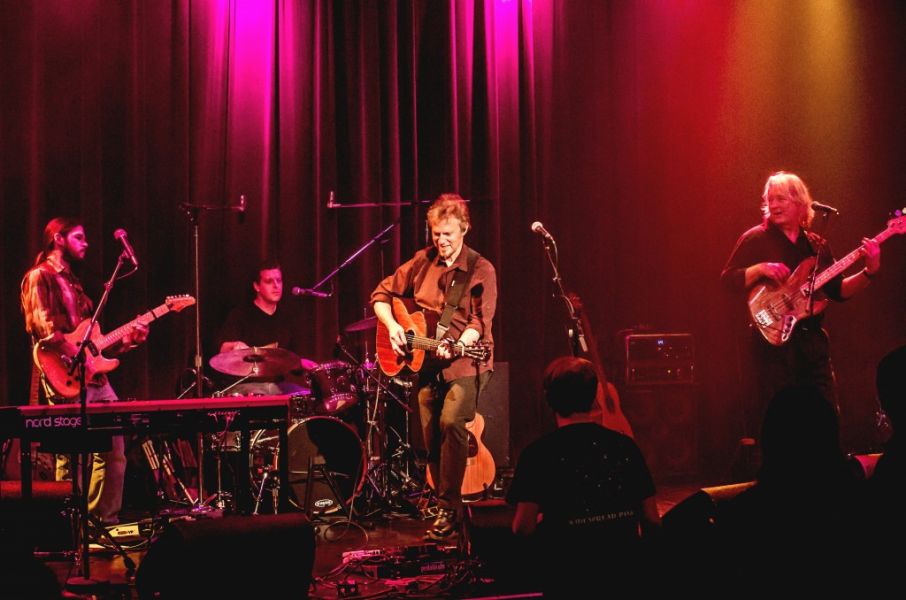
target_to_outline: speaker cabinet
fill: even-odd
[[[515,513],[515,508],[506,504],[503,500],[493,499],[466,504],[465,526],[467,535],[467,550],[470,558],[479,562],[481,574],[495,581],[509,591],[538,589],[537,570],[534,564],[536,552],[533,538],[518,538],[512,532],[512,524]]]
[[[699,420],[699,388],[695,385],[662,385],[647,387],[632,386],[626,389],[621,400],[622,408],[633,430],[636,442],[642,451],[650,470],[655,477],[660,479],[695,475],[699,468],[698,426]]]
[[[485,389],[481,394],[479,399],[478,412],[484,417],[485,425],[482,441],[493,456],[497,470],[511,466],[510,447],[509,413],[510,399],[510,371],[508,362],[495,362],[494,371]]]
[[[170,523],[157,540],[151,545],[136,574],[136,588],[141,600],[177,598],[243,597],[254,598],[307,598],[314,561],[314,528],[303,513],[289,513],[276,515],[237,516]]]

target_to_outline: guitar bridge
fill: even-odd
[[[770,312],[765,309],[763,309],[755,313],[754,318],[757,324],[762,328],[769,327],[774,323],[774,319]]]

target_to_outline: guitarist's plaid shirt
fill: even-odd
[[[85,292],[79,280],[70,270],[54,264],[49,260],[45,260],[26,273],[22,281],[21,302],[25,320],[26,331],[31,337],[32,343],[58,332],[63,334],[72,332],[83,319],[92,317],[93,303]],[[30,404],[37,404],[37,370],[34,366],[30,396]]]

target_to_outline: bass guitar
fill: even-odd
[[[413,372],[418,372],[427,361],[433,363],[435,367],[442,367],[441,361],[435,357],[434,353],[441,344],[446,344],[455,358],[464,356],[480,362],[487,362],[491,355],[490,345],[484,340],[468,346],[452,344],[445,340],[439,340],[427,336],[428,332],[435,330],[439,315],[431,311],[426,311],[419,307],[410,299],[393,298],[391,307],[394,318],[406,331],[408,351],[406,355],[400,357],[394,352],[390,341],[389,330],[378,320],[376,327],[376,350],[378,362],[383,373],[391,377],[396,375],[406,366]]]
[[[40,340],[34,345],[33,356],[35,363],[56,395],[71,399],[79,395],[82,382],[74,361],[91,319],[86,319],[79,324],[73,332],[63,335],[63,342],[52,343],[49,338]],[[115,344],[131,331],[134,324],[148,325],[153,321],[169,312],[177,312],[196,303],[195,298],[187,295],[168,296],[164,303],[105,335],[95,326],[88,342],[85,357],[85,375],[90,382],[100,375],[114,370],[119,364],[119,360],[108,358],[102,355],[102,351]]]
[[[486,489],[490,487],[496,477],[496,466],[492,454],[481,440],[485,425],[483,416],[476,412],[474,420],[465,424],[468,435],[468,454],[465,472],[460,492],[464,496],[473,496],[484,493]],[[425,471],[428,485],[434,488],[434,484],[429,469]]]
[[[581,321],[587,340],[589,359],[595,368],[599,383],[594,406],[591,412],[592,417],[603,426],[633,438],[632,429],[626,417],[622,411],[619,396],[614,385],[608,381],[598,350],[598,346],[582,302],[579,296],[573,293],[568,293],[567,297]]]
[[[783,284],[770,282],[755,286],[749,294],[748,306],[752,322],[767,342],[778,347],[786,343],[792,334],[796,324],[800,319],[823,312],[829,300],[822,294],[817,294],[822,287],[847,269],[862,256],[861,249],[857,248],[816,275],[813,286],[808,285],[810,276],[818,257],[814,256],[803,259]],[[906,215],[889,220],[886,229],[874,237],[874,242],[881,244],[892,236],[906,231]],[[809,298],[810,286],[813,300],[809,311]]]

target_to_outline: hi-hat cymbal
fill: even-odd
[[[248,348],[221,353],[211,358],[210,365],[219,372],[232,376],[272,377],[282,375],[300,366],[300,358],[292,352],[283,348],[263,347],[251,347]]]
[[[351,333],[370,330],[376,328],[377,322],[376,316],[371,316],[352,323],[344,327],[344,332]]]

